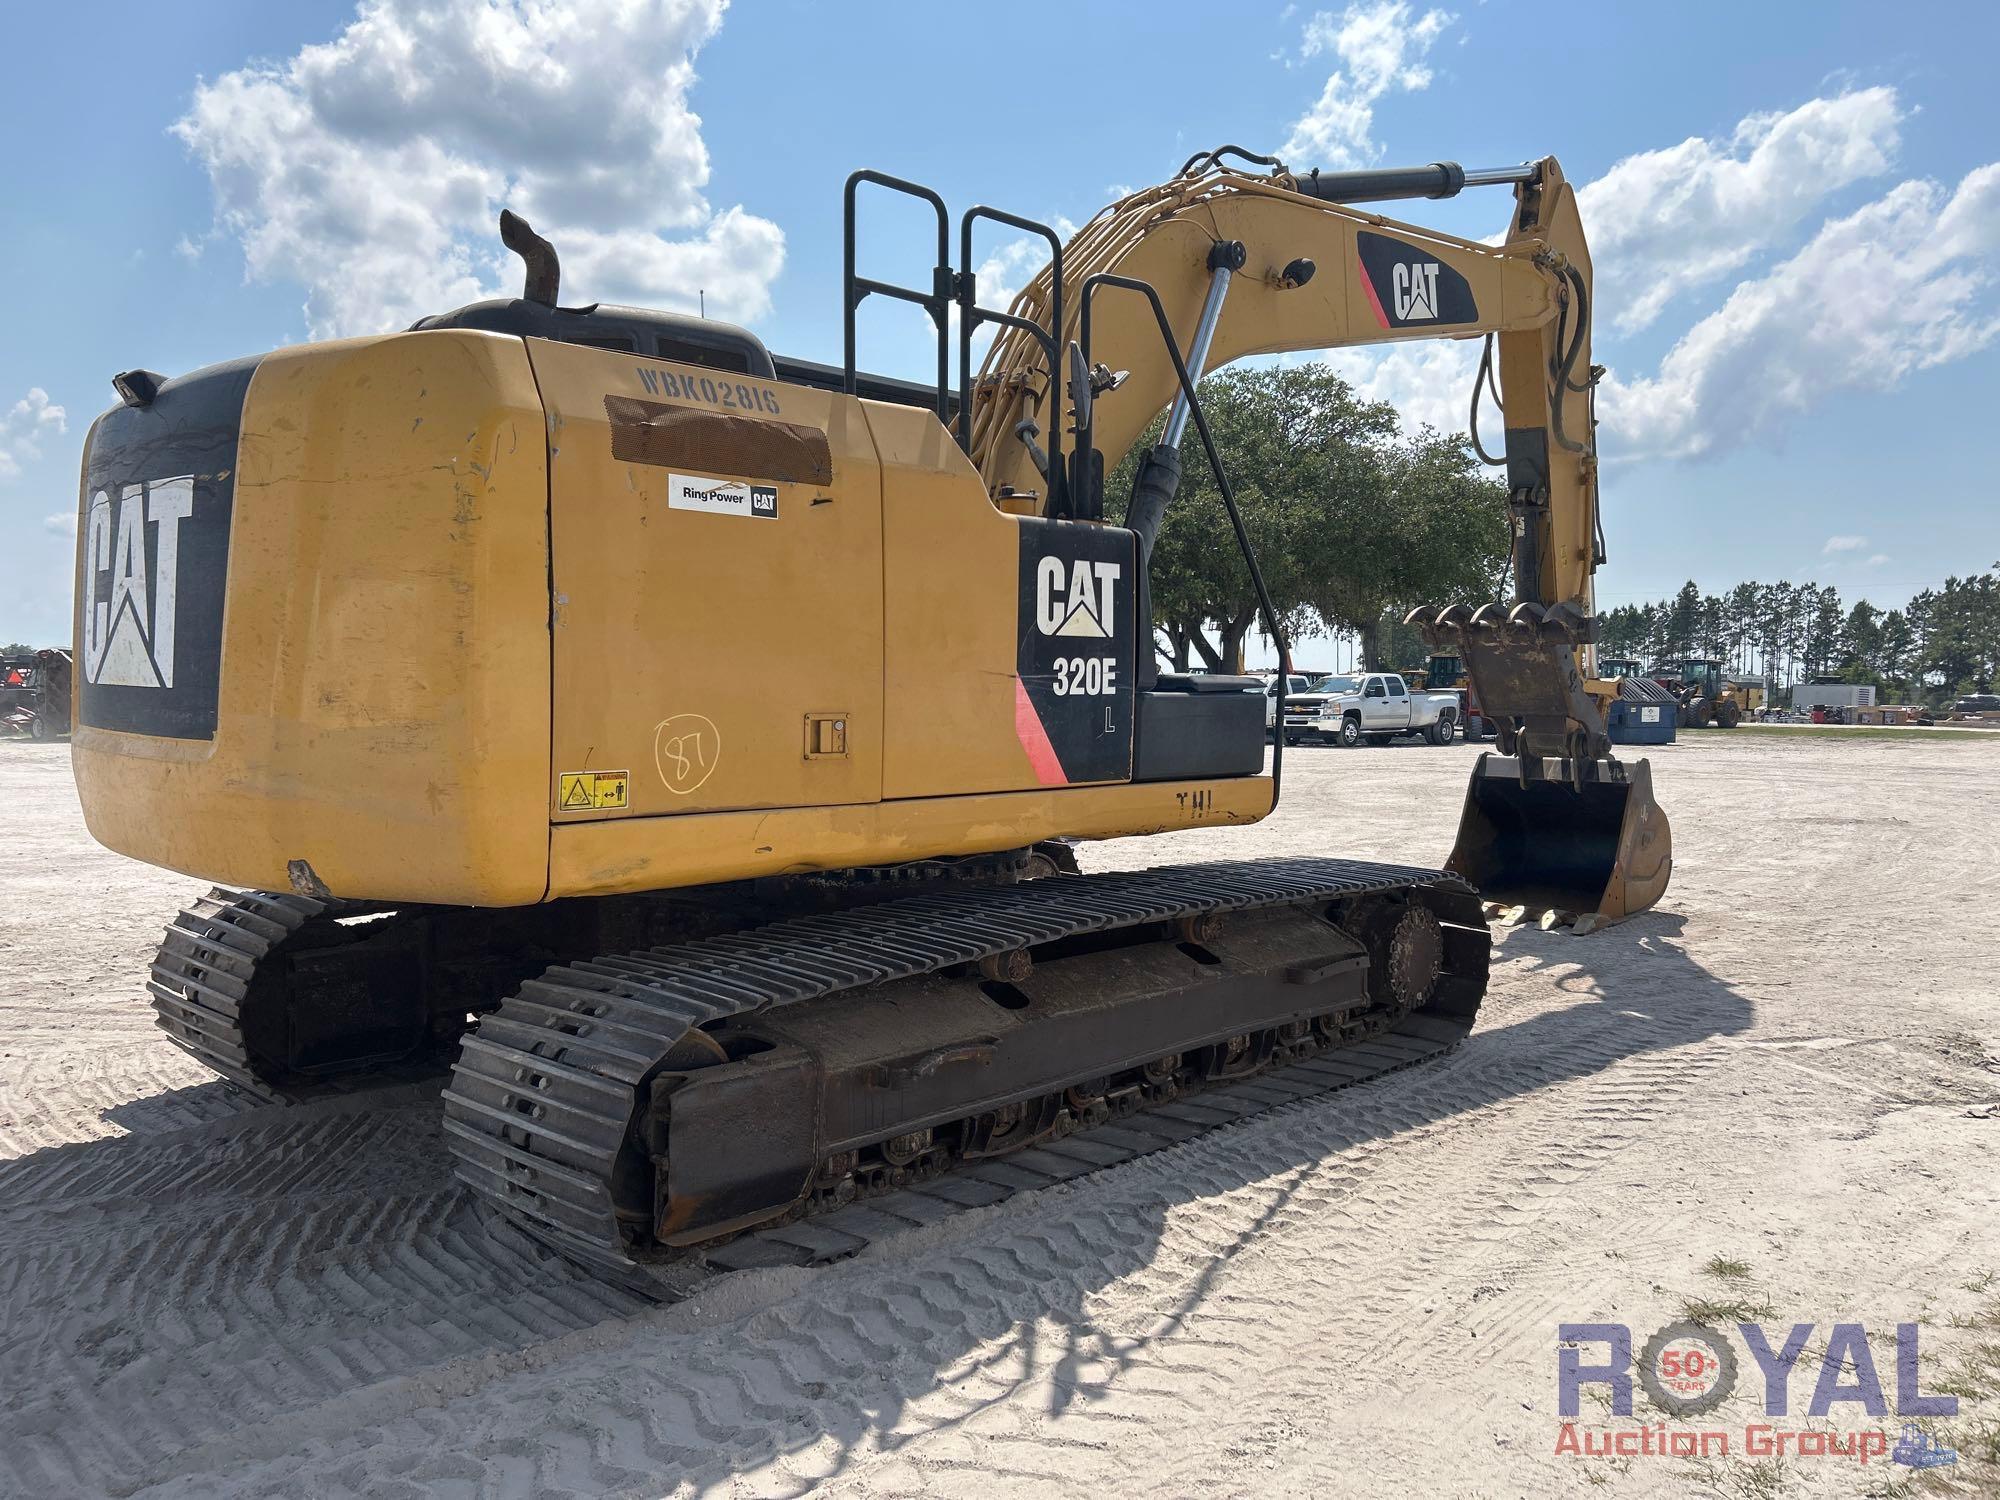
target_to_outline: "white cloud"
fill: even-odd
[[[1433,75],[1423,60],[1440,34],[1456,20],[1454,15],[1435,8],[1416,15],[1403,0],[1351,4],[1342,13],[1316,12],[1306,23],[1300,55],[1308,58],[1331,52],[1342,66],[1329,75],[1319,98],[1293,125],[1280,154],[1297,169],[1350,167],[1377,160],[1381,149],[1372,138],[1374,104],[1391,91],[1415,91],[1427,88]]]
[[[1950,194],[1937,183],[1907,180],[1853,214],[1824,223],[1803,249],[1766,275],[1740,283],[1720,308],[1694,324],[1665,357],[1656,374],[1628,380],[1607,376],[1601,400],[1608,456],[1699,456],[1770,434],[1832,392],[1889,390],[1916,371],[1961,359],[2000,340],[2000,317],[1992,293],[2000,256],[2000,162],[1972,170]]]
[[[52,533],[73,538],[77,535],[77,516],[75,511],[62,511],[45,516],[43,524],[44,529]]]
[[[1387,401],[1396,407],[1407,431],[1427,424],[1445,433],[1461,433],[1467,430],[1471,390],[1481,347],[1476,341],[1428,340],[1368,348],[1347,348],[1329,351],[1325,361],[1367,401]],[[1490,400],[1481,409],[1481,435],[1488,451],[1499,455],[1504,420]]]
[[[1827,538],[1822,549],[1822,555],[1859,551],[1868,544],[1868,537],[1856,535],[1835,535]]]
[[[308,326],[315,337],[381,331],[474,298],[519,287],[518,263],[500,248],[494,220],[501,204],[515,208],[558,246],[570,299],[627,298],[692,310],[702,289],[713,312],[748,319],[764,313],[785,246],[779,226],[736,207],[715,214],[702,194],[711,174],[698,118],[688,105],[695,53],[721,26],[723,0],[361,0],[357,16],[334,41],[306,46],[285,62],[251,64],[198,86],[191,109],[173,128],[211,176],[218,226],[240,239],[251,278],[302,282]]]
[[[976,285],[979,304],[987,308],[1010,310],[1015,297],[1050,260],[1049,242],[1038,236],[1024,236],[1003,243],[989,252],[976,268]],[[1065,243],[1076,235],[1078,225],[1058,214],[1049,220],[1050,226]]]
[[[65,408],[51,401],[44,389],[34,386],[0,418],[0,478],[9,478],[19,474],[22,461],[41,457],[41,443],[47,439],[63,435],[67,430]]]
[[[1890,555],[1882,553],[1875,553],[1866,559],[1864,566],[1872,568],[1880,566],[1891,561]]]
[[[1651,324],[1675,296],[1732,273],[1792,232],[1831,192],[1888,170],[1900,143],[1899,126],[1908,116],[1892,88],[1878,87],[1810,101],[1788,112],[1754,114],[1741,121],[1727,140],[1688,139],[1676,145],[1627,157],[1580,190],[1577,198],[1596,267],[1598,303],[1616,329],[1627,332]]]

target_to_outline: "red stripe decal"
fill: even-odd
[[[1381,327],[1386,330],[1391,328],[1390,322],[1365,267],[1357,257],[1356,264],[1359,277],[1368,301]]]
[[[1028,694],[1024,683],[1016,677],[1015,728],[1018,738],[1026,752],[1040,784],[1044,786],[1067,785],[1068,779]]]

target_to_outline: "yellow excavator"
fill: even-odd
[[[1466,1035],[1484,990],[1490,943],[1481,899],[1598,922],[1649,906],[1666,886],[1671,842],[1645,771],[1611,759],[1590,677],[1597,528],[1588,261],[1572,191],[1552,158],[1513,168],[1301,173],[1227,147],[1107,209],[1073,237],[983,206],[952,222],[934,191],[864,171],[846,184],[843,367],[781,358],[731,324],[630,308],[559,305],[556,250],[512,213],[500,231],[527,266],[524,293],[423,319],[409,332],[286,349],[174,377],[127,370],[85,445],[79,516],[74,769],[90,832],[114,851],[223,884],[168,925],[147,983],[163,1029],[222,1076],[267,1099],[296,1100],[449,1067],[444,1123],[459,1175],[502,1214],[570,1256],[607,1267],[690,1250],[1288,1063],[1325,1056],[1354,1078],[1419,1059]],[[1504,743],[1474,771],[1458,843],[1444,871],[1316,856],[1077,874],[1075,841],[1251,825],[1277,805],[1285,747],[1266,748],[1257,680],[1161,674],[1153,651],[1147,563],[1186,456],[1211,464],[1253,580],[1260,577],[1198,397],[1199,374],[1250,353],[1482,334],[1505,423],[1515,601],[1417,612],[1432,645],[1459,653]],[[937,261],[929,286],[901,287],[859,273],[854,223],[862,192],[912,194],[936,211]],[[938,327],[937,382],[919,386],[857,369],[854,313],[872,295],[919,305]],[[1513,189],[1508,235],[1497,248],[1391,221],[1356,204],[1452,194],[1479,184]],[[1050,264],[1005,310],[981,306],[969,265],[981,224],[1046,237]],[[1103,478],[1163,408],[1170,414],[1114,521]],[[975,374],[971,340],[989,324],[999,335]],[[1258,580],[1266,628],[1285,656],[1282,626]]]

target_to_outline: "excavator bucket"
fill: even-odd
[[[1590,775],[1577,781],[1522,776],[1518,758],[1483,753],[1471,775],[1456,841],[1445,867],[1464,876],[1486,900],[1511,913],[1573,923],[1579,935],[1655,905],[1667,888],[1673,866],[1669,820],[1654,799],[1648,761],[1585,763]]]
[[[1523,602],[1512,605],[1424,607],[1411,611],[1405,623],[1420,629],[1431,649],[1460,651],[1482,710],[1500,726],[1502,755],[1483,754],[1473,771],[1448,869],[1463,875],[1485,899],[1510,915],[1541,916],[1545,925],[1571,921],[1580,934],[1655,905],[1671,877],[1671,834],[1667,818],[1654,800],[1649,762],[1622,763],[1613,757],[1603,715],[1576,671],[1579,648],[1595,641],[1596,623],[1569,606]]]

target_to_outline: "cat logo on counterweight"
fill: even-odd
[[[174,687],[180,525],[191,516],[195,504],[193,475],[122,485],[116,505],[106,490],[95,492],[85,520],[82,574],[83,677],[86,683],[149,688]],[[148,547],[147,527],[153,527],[152,546]]]

